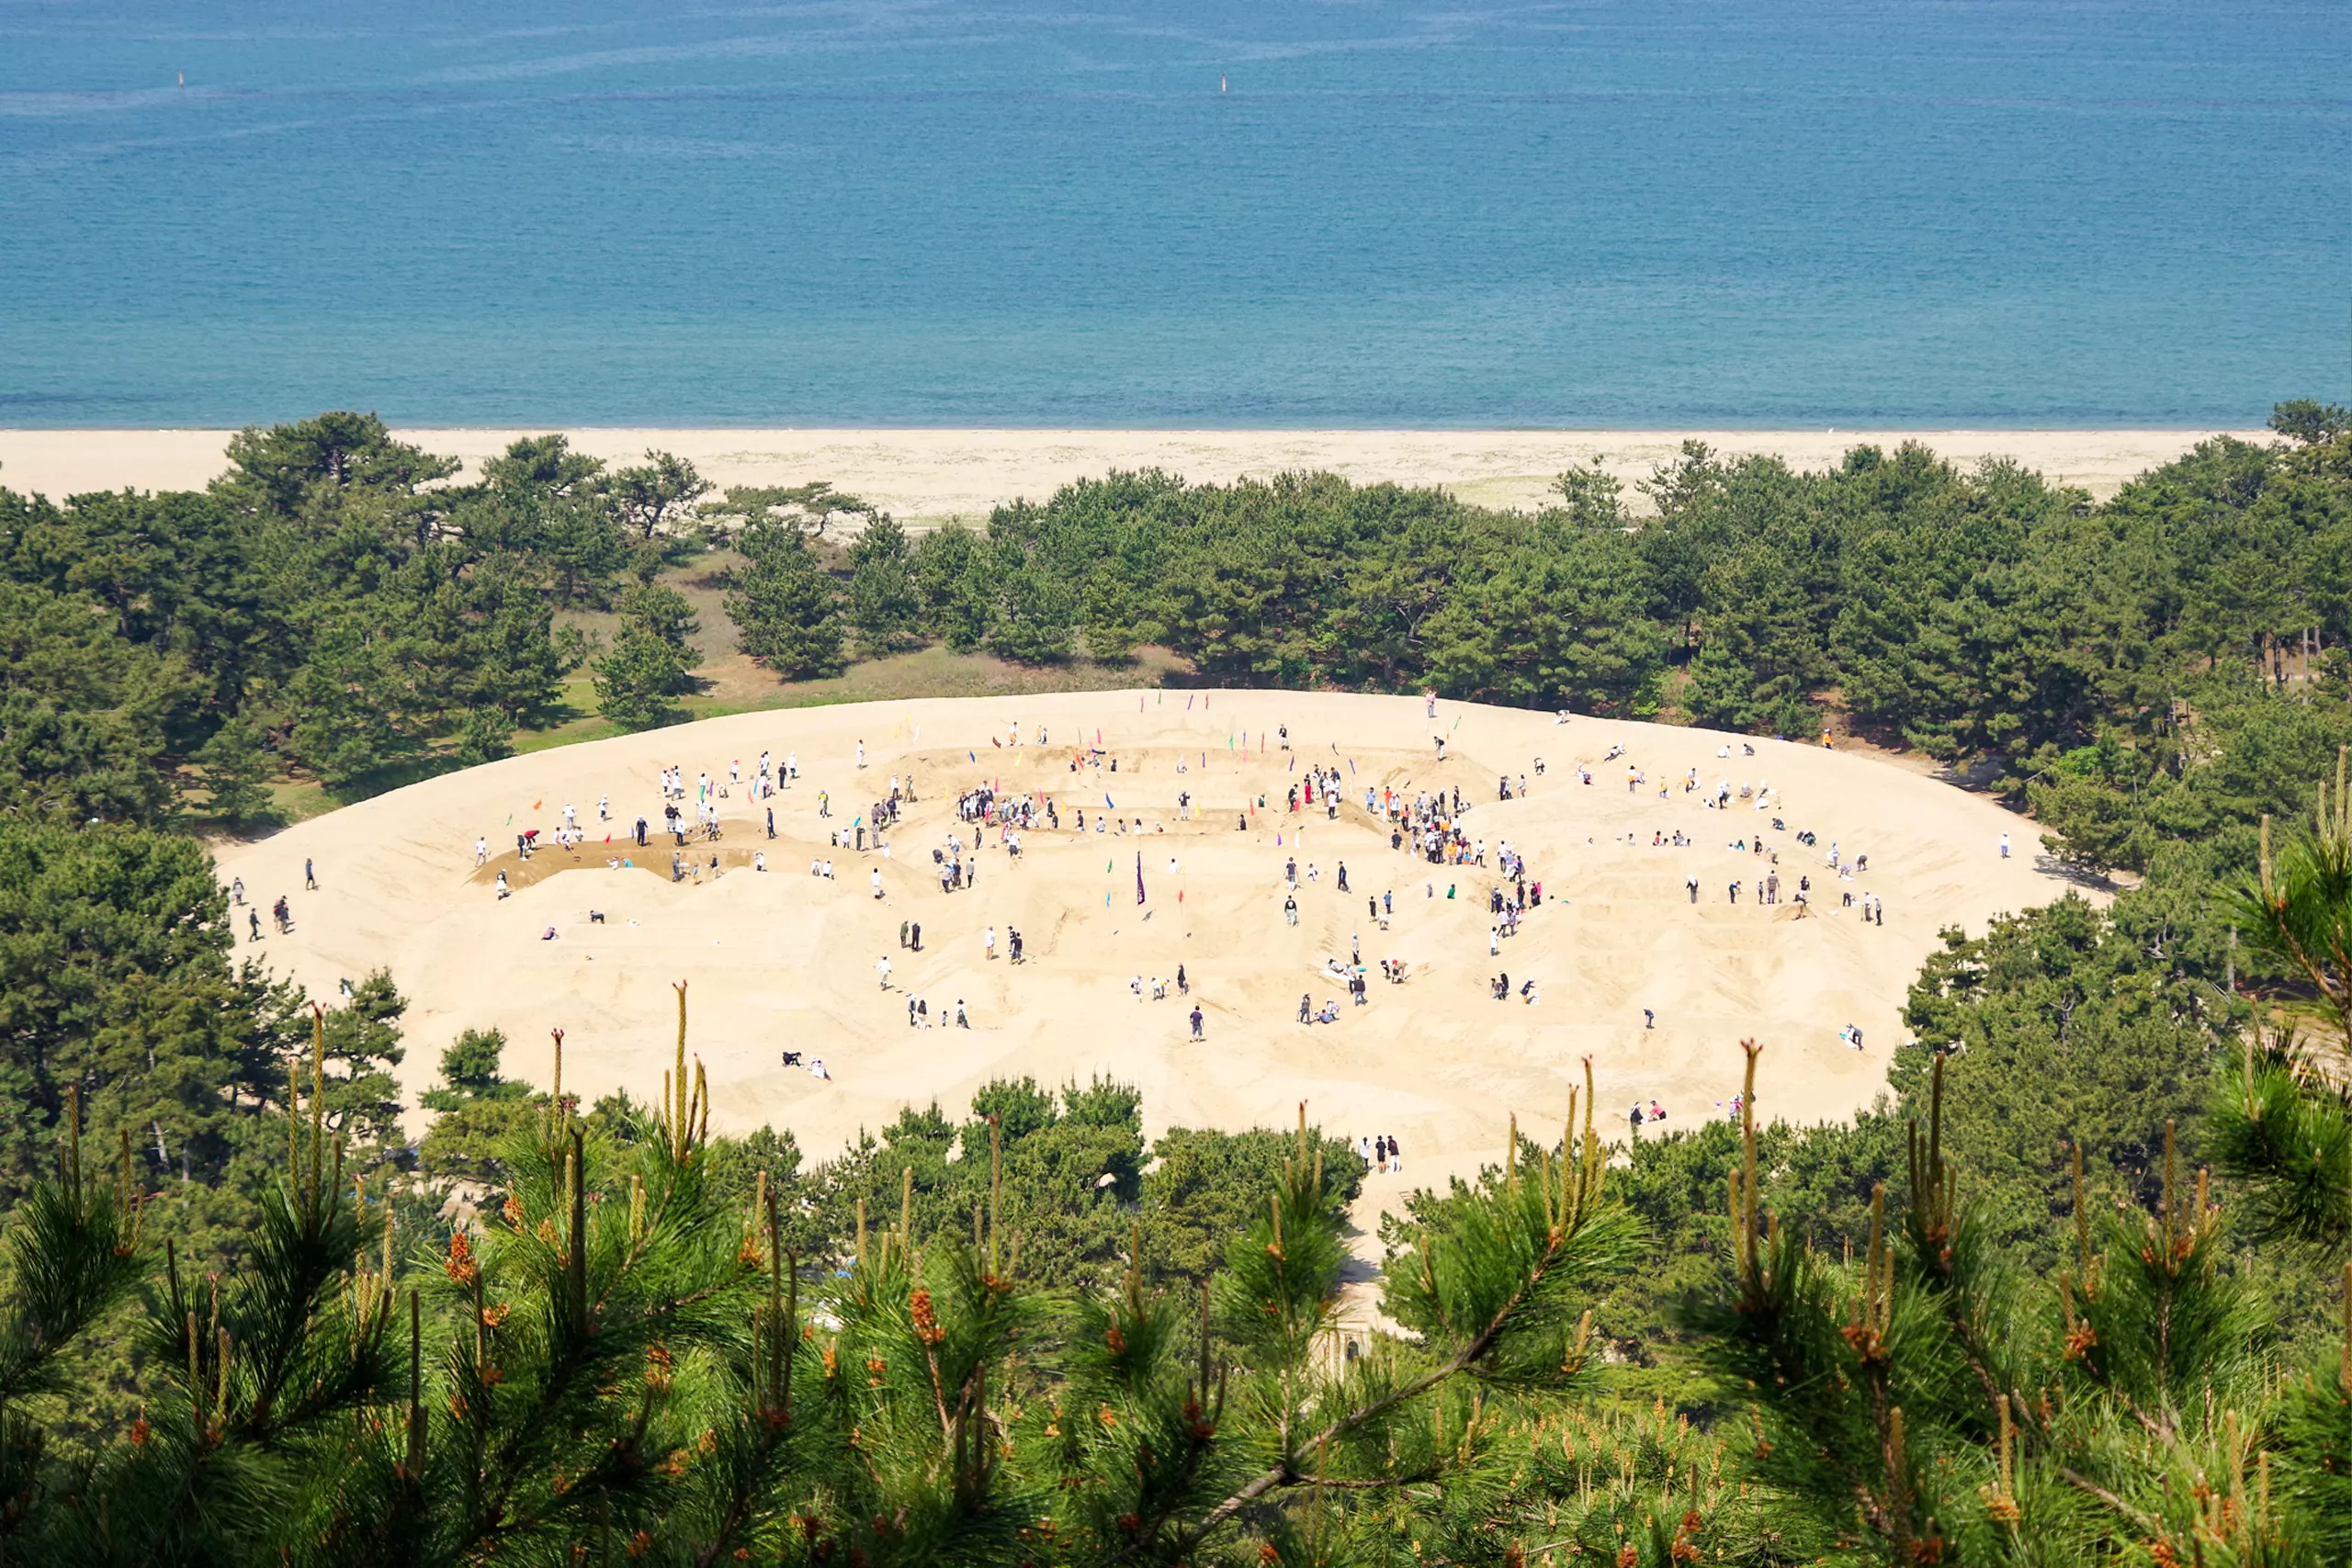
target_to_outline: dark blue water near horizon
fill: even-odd
[[[673,6],[619,1],[266,5],[236,0],[0,0],[0,426],[221,426],[357,405],[406,423],[1387,426],[2177,425],[2257,423],[2278,398],[2352,399],[2352,6],[2344,0],[1572,0],[1527,4],[868,0]]]

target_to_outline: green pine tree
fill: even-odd
[[[726,600],[727,612],[738,628],[740,647],[782,680],[800,680],[839,673],[844,663],[838,599],[832,583],[818,565],[797,525],[761,521],[746,529],[742,547],[751,565],[738,577],[737,591]]]
[[[208,794],[207,809],[211,816],[237,826],[266,821],[275,812],[266,784],[271,773],[258,725],[240,715],[222,726],[198,751],[197,759]]]

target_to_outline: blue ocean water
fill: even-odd
[[[2281,397],[2352,398],[2352,7],[2343,0],[818,0],[791,4],[404,0],[0,0],[0,425],[214,425],[358,405],[406,423],[1392,425],[2160,424],[2256,422]]]

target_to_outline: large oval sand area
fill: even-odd
[[[1283,1124],[1300,1100],[1333,1133],[1397,1136],[1414,1185],[1497,1152],[1506,1114],[1550,1126],[1591,1055],[1605,1115],[1657,1099],[1677,1126],[1713,1114],[1738,1088],[1743,1035],[1768,1044],[1767,1110],[1800,1121],[1847,1114],[1880,1092],[1906,987],[1942,928],[2048,901],[2065,890],[2021,820],[1985,800],[1875,760],[1706,731],[1527,712],[1396,696],[1157,691],[828,707],[751,714],[515,758],[372,798],[220,857],[261,908],[289,896],[295,929],[239,945],[320,995],[383,964],[409,996],[407,1088],[430,1084],[441,1048],[464,1026],[503,1028],[511,1074],[544,1080],[549,1028],[566,1031],[566,1088],[654,1095],[673,1047],[673,979],[691,983],[692,1049],[707,1066],[719,1127],[788,1126],[812,1156],[934,1098],[954,1115],[988,1078],[1027,1074],[1048,1086],[1102,1073],[1140,1087],[1148,1127]],[[1386,785],[1410,795],[1459,787],[1491,867],[1504,840],[1523,854],[1544,900],[1489,957],[1491,868],[1436,865],[1392,848],[1363,796]],[[723,838],[688,849],[706,874],[673,884],[669,841],[628,842],[640,812],[660,828],[662,767],[724,783],[736,763],[745,780],[718,802]],[[1057,801],[1062,829],[1031,829],[1019,859],[956,817],[957,793],[982,784]],[[881,852],[829,844],[882,797],[894,773],[917,791]],[[1314,766],[1339,773],[1341,817],[1283,811],[1284,794]],[[569,803],[589,832],[582,850],[514,857],[518,830],[550,840]],[[1354,1007],[1321,966],[1357,945],[1373,971],[1368,1005]],[[764,802],[748,789],[760,753],[798,756],[799,780]],[[955,833],[977,872],[969,889],[943,893],[932,857]],[[1701,805],[1724,779],[1773,790],[1771,809]],[[1336,1024],[1298,1024],[1300,997],[1341,1002]],[[1285,863],[1299,863],[1298,924],[1284,921]],[[1783,903],[1759,906],[1755,891],[1777,857]],[[1883,898],[1883,925],[1866,925],[1843,895]],[[1868,870],[1846,881],[1826,863],[1832,843]],[[780,1062],[786,1049],[827,1064],[829,1082]],[[1183,964],[1192,998],[1149,996]],[[909,1028],[908,996],[924,998],[933,1028]],[[1806,919],[1789,901],[1802,874],[1815,885]],[[899,947],[900,922],[921,922],[922,952]],[[1026,963],[1002,957],[1011,928],[1024,933]],[[1409,980],[1384,983],[1381,958],[1404,961]],[[1511,976],[1512,1000],[1489,999],[1496,973]],[[936,1028],[962,1000],[971,1029]],[[1205,1040],[1190,1039],[1191,1002],[1204,1010]],[[517,889],[502,901],[491,883],[503,866]],[[1385,931],[1365,900],[1394,898]],[[808,875],[810,859],[831,857],[831,881]],[[1498,801],[1499,774],[1531,789]]]

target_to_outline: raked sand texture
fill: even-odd
[[[1299,1100],[1331,1132],[1399,1137],[1408,1174],[1374,1181],[1374,1204],[1498,1149],[1507,1115],[1554,1124],[1592,1056],[1602,1111],[1622,1136],[1627,1107],[1656,1096],[1678,1127],[1709,1116],[1738,1089],[1744,1035],[1765,1043],[1764,1108],[1796,1120],[1845,1115],[1881,1091],[1905,987],[1943,928],[2049,901],[2066,887],[2038,858],[2030,824],[1960,790],[1870,759],[1695,730],[1443,703],[1433,724],[1418,697],[1153,691],[842,706],[735,716],[513,759],[369,799],[220,857],[259,907],[288,895],[295,929],[240,947],[322,995],[383,964],[410,997],[408,1088],[429,1084],[440,1051],[463,1026],[503,1028],[510,1072],[545,1082],[549,1028],[566,1031],[566,1088],[655,1096],[673,1047],[673,979],[691,984],[691,1049],[709,1069],[718,1127],[788,1126],[813,1157],[933,1099],[953,1113],[989,1078],[1026,1074],[1049,1086],[1103,1073],[1140,1087],[1147,1127],[1283,1124]],[[1365,787],[1462,790],[1473,836],[1520,849],[1544,900],[1489,958],[1488,871],[1394,852],[1362,805]],[[673,885],[655,778],[663,765],[750,779],[760,751],[798,754],[801,780],[775,797],[776,840],[741,788],[720,804],[722,874]],[[985,783],[1057,800],[1062,830],[1031,829],[1018,864],[986,833],[973,888],[944,894],[930,852],[957,833],[956,793]],[[919,792],[881,853],[830,846],[897,773]],[[514,834],[534,826],[549,840],[567,802],[591,825],[609,795],[614,841],[515,862]],[[1316,764],[1339,770],[1346,804],[1339,821],[1282,810],[1285,791]],[[1770,784],[1772,809],[1706,809],[1679,784],[1695,766],[1704,784]],[[1206,1015],[1206,1041],[1190,1042],[1184,999],[1138,1000],[1130,979],[1172,978],[1181,963]],[[1731,845],[1764,836],[1785,896],[1812,876],[1812,916],[1755,902],[1769,859]],[[1365,1008],[1319,967],[1358,941],[1374,975]],[[1025,934],[1027,963],[983,956],[988,926]],[[1539,984],[1540,1002],[1488,999],[1496,972]],[[1297,1024],[1300,996],[1341,1000],[1336,1025]],[[1883,928],[1841,907],[1844,891],[1884,898]],[[1300,923],[1284,923],[1284,862],[1298,860]],[[1833,843],[1869,872],[1845,883],[1825,863]],[[786,1048],[828,1065],[831,1082],[779,1064]],[[1500,773],[1529,775],[1529,797],[1498,802]],[[1367,916],[1366,896],[1394,893],[1388,930]],[[648,852],[626,844],[639,812],[658,829]],[[934,1028],[909,1028],[908,995],[926,998]],[[921,922],[923,951],[899,948],[900,922]],[[1403,986],[1380,979],[1381,958],[1409,965]],[[960,998],[973,1028],[940,1030]],[[518,891],[500,901],[492,878],[503,866]],[[1178,820],[1179,792],[1198,802],[1197,820]],[[810,877],[810,859],[831,856],[833,879]],[[1692,847],[1651,847],[1679,829]],[[495,858],[476,870],[478,834]]]
[[[649,447],[676,452],[719,485],[794,484],[821,479],[917,524],[983,517],[995,505],[1021,498],[1041,502],[1064,483],[1121,468],[1160,468],[1199,483],[1298,470],[1330,470],[1356,481],[1444,486],[1470,503],[1525,508],[1542,504],[1555,478],[1568,466],[1599,463],[1631,488],[1674,457],[1687,438],[1729,454],[1773,454],[1805,470],[1834,467],[1852,446],[1919,440],[1958,465],[2007,457],[2102,500],[2134,476],[2176,458],[2211,432],[2173,430],[1820,431],[1214,431],[910,429],[584,429],[567,432],[577,448],[617,463],[641,460]],[[222,470],[229,433],[220,431],[0,430],[0,485],[53,495],[129,487],[149,490],[198,488]],[[410,428],[399,434],[432,451],[462,457],[469,473],[516,437],[536,431]],[[2238,431],[2243,439],[2265,439],[2265,432]]]

